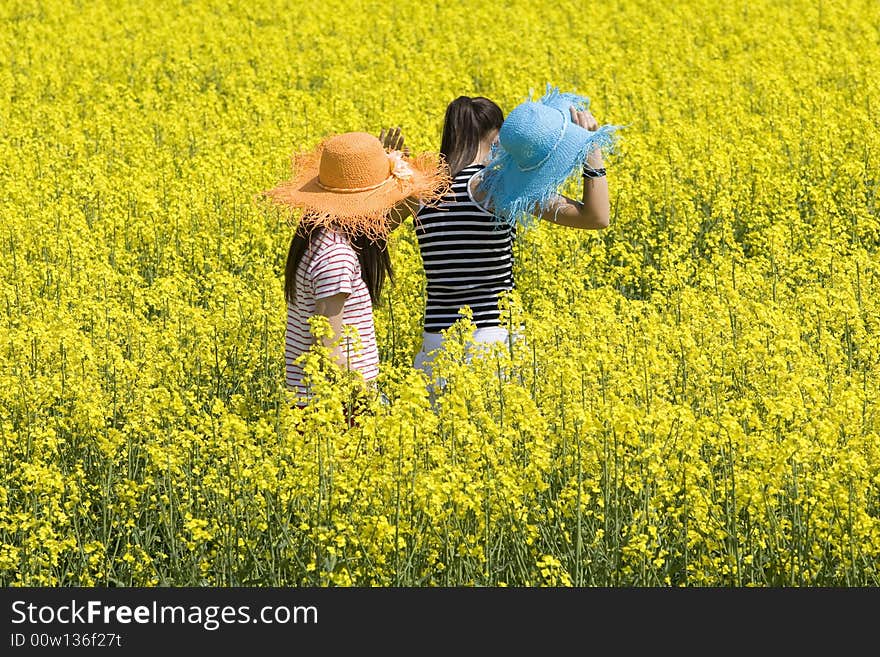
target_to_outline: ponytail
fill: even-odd
[[[472,162],[479,149],[480,143],[490,131],[500,129],[504,118],[501,108],[492,101],[484,97],[460,96],[448,104],[445,115],[440,150],[453,177]]]

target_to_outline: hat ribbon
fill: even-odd
[[[561,131],[555,143],[544,158],[537,163],[528,167],[519,167],[521,171],[525,172],[534,170],[538,168],[548,161],[564,137],[567,127],[567,123],[564,113],[559,109],[554,107],[563,117],[563,122]]]
[[[404,160],[401,151],[392,151],[388,153],[390,174],[387,178],[376,184],[362,187],[354,188],[331,187],[323,184],[318,177],[317,182],[318,186],[327,191],[338,193],[357,193],[374,190],[386,184],[392,179],[401,180],[408,180],[412,178],[413,172],[410,165]]]

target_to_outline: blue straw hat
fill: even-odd
[[[619,126],[605,124],[595,131],[589,131],[572,122],[569,109],[573,104],[579,111],[589,107],[589,98],[572,93],[563,93],[548,84],[546,94],[538,100],[528,100],[515,107],[508,115],[499,131],[499,144],[493,147],[478,188],[486,194],[484,204],[510,224],[532,224],[534,212],[546,209],[562,185],[575,175],[580,175],[586,159],[596,147],[608,153],[615,147]]]

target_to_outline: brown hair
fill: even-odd
[[[490,131],[500,129],[504,119],[503,111],[496,103],[484,97],[459,96],[448,105],[445,113],[440,150],[445,159],[453,177],[472,162],[478,151],[481,141]]]

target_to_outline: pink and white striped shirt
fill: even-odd
[[[315,236],[299,263],[296,273],[296,294],[294,302],[288,302],[285,340],[286,386],[302,397],[309,398],[309,389],[301,366],[294,361],[315,343],[308,321],[315,313],[316,300],[342,293],[349,294],[343,306],[343,324],[355,327],[363,348],[358,350],[348,341],[342,343],[341,348],[347,356],[350,369],[358,370],[366,381],[373,379],[379,374],[379,361],[370,295],[362,277],[360,264],[356,253],[346,238],[332,231],[323,230]]]

